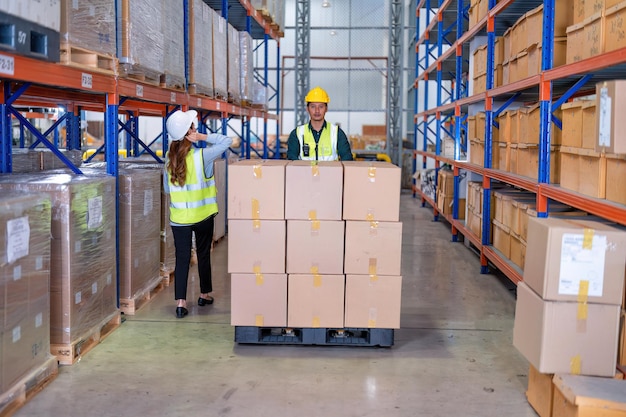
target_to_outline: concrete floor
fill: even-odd
[[[215,305],[203,307],[194,304],[199,292],[196,275],[190,281],[190,315],[183,319],[176,319],[174,313],[173,286],[168,287],[141,309],[74,365],[61,367],[57,378],[16,413],[17,417],[38,416],[93,417],[114,416],[183,416],[187,415],[248,417],[281,416],[447,416],[535,416],[525,397],[528,363],[511,344],[515,304],[514,285],[497,275],[481,275],[478,257],[461,243],[452,243],[449,224],[432,222],[432,209],[424,208],[406,192],[401,198],[401,219],[403,223],[402,269],[403,273],[402,328],[395,332],[395,345],[391,348],[354,347],[237,345],[233,341],[233,329],[230,325],[230,288],[227,272],[227,242],[218,242],[213,253]]]

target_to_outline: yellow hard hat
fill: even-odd
[[[318,86],[309,91],[305,98],[305,102],[307,103],[312,102],[325,103],[329,103],[330,101],[329,97],[325,90]]]

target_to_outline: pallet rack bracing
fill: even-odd
[[[534,193],[538,217],[548,217],[549,202],[562,203],[619,224],[626,225],[626,205],[586,196],[550,182],[551,130],[561,128],[561,121],[553,113],[574,96],[595,91],[595,83],[604,80],[622,78],[626,64],[626,47],[563,65],[553,66],[554,54],[555,0],[526,1],[514,0],[487,1],[449,0],[418,0],[416,7],[416,89],[419,81],[430,80],[436,75],[437,104],[428,108],[428,96],[433,92],[426,82],[420,94],[427,106],[421,112],[415,99],[415,171],[421,158],[423,169],[428,159],[434,160],[436,171],[444,164],[451,165],[454,175],[453,213],[449,215],[438,210],[434,200],[425,194],[418,184],[414,184],[414,194],[433,207],[435,220],[440,214],[450,222],[454,242],[459,232],[480,251],[481,272],[486,273],[490,262],[516,283],[522,279],[522,271],[492,246],[490,239],[490,220],[492,185],[494,181]],[[496,117],[516,100],[539,102],[538,153],[539,160],[536,179],[493,168],[492,143]],[[540,69],[539,73],[502,85],[494,84],[494,65],[496,36],[500,36],[522,16],[537,6],[543,6]],[[462,171],[482,175],[482,224],[481,237],[471,231],[464,220],[459,219],[459,176]],[[467,96],[463,94],[463,74],[468,72],[469,44],[479,36],[486,36],[486,70],[485,91]],[[484,139],[484,162],[481,166],[461,158],[462,151],[467,149],[467,119],[472,105],[484,103],[485,130]],[[454,157],[442,155],[441,145],[444,131],[454,138]],[[479,3],[488,5],[484,16],[480,16],[474,25],[468,25],[468,17]],[[453,89],[449,93],[451,100],[447,101],[441,96],[442,84],[446,79],[452,81]],[[426,51],[424,58],[417,54],[421,45]],[[429,141],[435,141],[434,152],[428,148]],[[420,16],[424,13],[426,17],[420,26]],[[454,130],[447,130],[446,122],[453,126]]]
[[[204,121],[212,117],[221,120],[223,133],[227,135],[228,123],[231,118],[239,118],[244,121],[241,136],[248,149],[242,156],[250,157],[250,118],[262,118],[265,124],[263,157],[269,157],[270,151],[267,147],[267,120],[277,120],[277,115],[262,109],[239,106],[224,100],[214,99],[206,96],[190,94],[185,90],[166,88],[136,80],[118,77],[112,73],[43,61],[37,57],[0,51],[0,84],[2,88],[2,100],[0,104],[0,173],[12,173],[12,117],[20,122],[20,130],[27,129],[37,138],[32,147],[43,145],[55,154],[66,166],[77,174],[83,174],[56,146],[56,140],[50,140],[48,136],[56,133],[59,126],[65,121],[67,136],[66,146],[68,150],[80,150],[80,118],[83,110],[104,113],[104,151],[107,175],[118,176],[118,134],[123,131],[127,133],[127,150],[134,149],[133,156],[140,156],[139,146],[157,160],[162,161],[139,136],[136,120],[141,115],[157,116],[163,118],[161,137],[165,137],[165,118],[178,108],[196,108]],[[226,21],[240,31],[246,31],[256,39],[262,38],[265,42],[264,85],[269,88],[267,76],[267,45],[270,39],[277,39],[278,34],[246,0],[221,1],[222,14],[227,19],[229,11],[232,18]],[[65,112],[48,132],[42,133],[19,113],[20,106],[55,108],[63,107]],[[119,118],[120,114],[126,114],[129,120],[123,124]],[[181,5],[187,11],[188,0],[184,0]],[[167,141],[163,141],[163,156],[166,151]],[[116,207],[119,207],[118,194],[116,192]],[[117,263],[119,281],[119,252]],[[185,55],[190,54],[186,46]],[[120,248],[118,239],[115,247]],[[278,151],[271,154],[278,157]]]

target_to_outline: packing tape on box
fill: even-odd
[[[572,357],[570,361],[570,373],[575,375],[579,375],[581,374],[582,362],[580,355],[575,355],[577,356]]]
[[[260,219],[260,203],[258,199],[252,198],[251,203],[251,219],[256,220]]]
[[[375,275],[377,275],[377,258],[371,258],[369,259],[368,272],[370,276]]]
[[[264,283],[264,277],[262,273],[255,273],[255,284],[258,286],[262,286]]]
[[[369,328],[376,328],[377,314],[377,308],[373,307],[371,307],[370,309],[369,307],[368,327]]]
[[[261,269],[260,261],[256,261],[253,266],[253,273],[256,275],[260,275],[262,274]]]
[[[577,302],[578,300],[577,319],[580,320],[586,320],[588,316],[588,303],[589,280],[581,280],[579,283],[579,289]]]
[[[319,167],[316,161],[312,161],[311,166],[311,173],[313,177],[319,177]]]
[[[252,221],[253,229],[253,231],[257,232],[260,231],[261,225],[261,220],[260,220],[257,219]]]
[[[319,328],[320,326],[320,318],[318,316],[314,316],[312,320],[312,325],[311,327],[315,328]]]
[[[311,220],[317,220],[317,215],[316,210],[312,209],[314,210],[310,210],[308,214],[308,219]]]
[[[320,226],[320,221],[318,220],[313,220],[309,223],[311,223],[311,230],[312,234],[316,234],[319,232]]]
[[[319,273],[315,272],[314,274],[313,272],[313,286],[316,288],[318,288],[322,286],[322,277]]]
[[[256,314],[255,317],[255,326],[260,327],[264,325],[264,316],[260,314]]]
[[[371,221],[370,219],[370,223],[369,234],[373,236],[377,235],[378,231],[379,223],[378,221]]]
[[[593,240],[594,234],[594,230],[592,229],[585,228],[583,232],[583,249],[590,250],[592,249]]]
[[[257,179],[262,179],[262,166],[258,164],[257,164],[253,166],[253,177]]]
[[[368,169],[368,178],[370,182],[375,182],[376,174],[376,167],[370,166]]]
[[[373,209],[368,209],[368,211],[366,215],[365,220],[368,221],[373,222],[375,219],[373,211]]]
[[[377,274],[371,274],[369,275],[370,279],[370,284],[377,282],[379,278]]]

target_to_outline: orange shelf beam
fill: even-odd
[[[517,284],[523,280],[522,276],[515,267],[511,264],[509,260],[504,259],[502,256],[495,252],[493,248],[489,246],[482,246],[482,252],[489,261],[490,261],[502,272],[514,283]]]
[[[527,177],[521,176],[507,172],[493,169],[484,168],[484,175],[488,176],[489,178],[498,180],[504,182],[529,191],[537,193],[538,187],[537,181]]]
[[[467,228],[463,220],[453,220],[453,226],[464,236],[476,247],[480,250],[482,249],[482,242],[471,230]]]
[[[558,201],[563,203],[602,217],[622,225],[626,225],[626,206],[615,203],[605,200],[598,199],[582,195],[578,193],[564,189],[555,185],[541,184],[538,187],[538,191],[541,195]]]
[[[603,69],[617,64],[626,63],[626,47],[605,53],[570,64],[560,66],[544,72],[544,80],[549,81],[575,75],[578,75]]]
[[[541,80],[541,75],[535,75],[522,80],[521,80],[502,86],[497,87],[488,91],[487,94],[490,97],[494,97],[505,94],[520,91],[531,87],[538,86]]]

